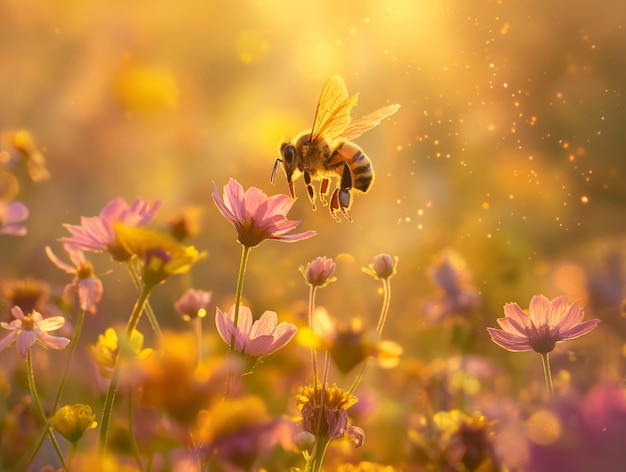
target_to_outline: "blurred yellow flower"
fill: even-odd
[[[126,359],[145,359],[153,353],[151,348],[143,349],[144,337],[142,333],[134,329],[130,336],[126,341],[122,336],[121,341],[116,331],[112,328],[107,328],[104,334],[99,335],[98,342],[94,345],[90,346],[91,353],[98,366],[99,371],[102,376],[106,378],[110,378],[119,354]]]
[[[144,263],[143,275],[144,283],[154,285],[162,282],[170,275],[187,273],[193,265],[207,256],[205,251],[200,252],[193,246],[184,246],[171,235],[165,232],[128,226],[117,223],[114,227],[116,237],[121,246],[128,252],[139,257]]]
[[[86,430],[95,428],[97,424],[95,420],[95,415],[90,406],[82,404],[76,404],[72,405],[66,405],[59,409],[50,420],[50,425],[53,428],[69,441],[75,445],[82,437]]]

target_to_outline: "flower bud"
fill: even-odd
[[[306,282],[313,287],[323,287],[327,284],[336,280],[336,278],[331,276],[334,273],[336,266],[335,262],[331,259],[326,257],[318,257],[311,262],[307,264],[306,268],[300,266],[300,270],[305,278]]]
[[[394,257],[388,254],[379,254],[373,258],[372,262],[368,268],[363,268],[363,272],[367,273],[377,279],[387,279],[395,275],[398,257]]]

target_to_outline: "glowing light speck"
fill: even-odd
[[[589,202],[589,200],[588,196],[584,195],[581,198],[581,203],[585,204]]]

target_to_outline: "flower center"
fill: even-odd
[[[539,326],[533,326],[527,329],[527,334],[529,338],[529,341],[534,351],[541,354],[545,354],[553,351],[558,340],[557,335],[550,330],[549,326],[545,325]]]
[[[24,317],[24,318],[21,325],[22,329],[28,331],[34,331],[35,329],[36,324],[34,319],[33,319],[31,315],[28,315]]]

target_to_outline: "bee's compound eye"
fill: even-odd
[[[295,157],[295,150],[293,146],[292,145],[288,145],[283,148],[282,152],[285,163],[290,164],[294,161]]]

